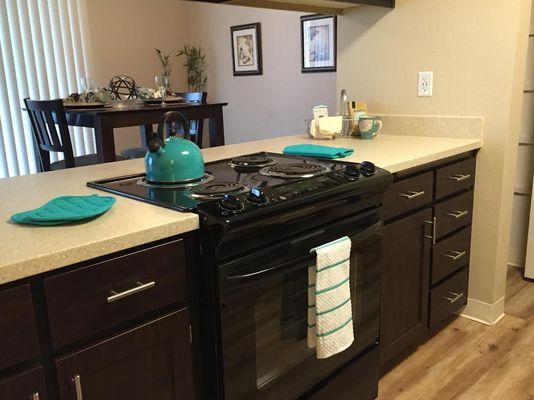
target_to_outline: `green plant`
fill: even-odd
[[[184,48],[177,53],[176,56],[185,56],[186,60],[183,66],[187,68],[188,82],[188,87],[189,91],[205,91],[207,81],[206,72],[207,67],[206,56],[201,47],[199,47],[184,45]]]
[[[163,75],[167,76],[169,79],[172,71],[170,64],[170,55],[168,54],[163,54],[160,49],[155,48],[155,50],[157,54],[162,65],[163,73]]]

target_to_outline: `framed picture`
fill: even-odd
[[[323,72],[336,71],[337,45],[337,23],[336,16],[314,15],[301,16],[301,40],[302,72]]]
[[[232,51],[233,71],[233,76],[248,75],[262,75],[262,59],[261,36],[261,27],[260,23],[256,23],[247,25],[231,26]]]

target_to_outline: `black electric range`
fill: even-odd
[[[150,184],[141,174],[89,182],[89,186],[175,210],[197,212],[200,218],[200,228],[196,233],[198,247],[196,277],[201,315],[199,319],[202,356],[202,374],[203,398],[232,400],[249,399],[285,399],[308,398],[344,369],[364,367],[366,373],[355,372],[354,383],[358,399],[375,398],[378,385],[378,351],[379,331],[381,211],[383,192],[393,179],[389,172],[374,166],[371,162],[351,163],[262,152],[205,164],[206,173],[202,180],[178,185],[162,186]],[[328,359],[318,360],[313,349],[307,347],[307,313],[308,267],[315,262],[310,249],[347,235],[352,243],[350,279],[355,341],[348,349]],[[373,376],[372,381],[358,382],[359,376]],[[364,396],[361,388],[369,388]]]
[[[378,180],[389,179],[390,174],[368,162],[358,164],[314,158],[296,157],[280,154],[261,152],[253,154],[207,163],[205,176],[200,180],[178,184],[152,184],[146,181],[144,174],[138,174],[88,182],[88,186],[179,211],[196,211],[200,204],[212,202],[218,203],[215,207],[206,207],[207,209],[218,210],[223,217],[275,206],[298,197],[299,199],[326,191],[344,190],[348,185],[363,188],[368,187]]]

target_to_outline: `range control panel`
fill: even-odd
[[[342,169],[335,170],[316,177],[291,181],[284,185],[280,185],[275,187],[252,187],[248,193],[235,195],[233,194],[228,194],[222,199],[216,202],[203,204],[201,207],[206,207],[207,211],[218,214],[225,217],[273,206],[308,195],[348,184],[365,184],[366,180],[374,176],[377,171],[376,167],[370,162],[363,162],[360,164],[348,164]]]

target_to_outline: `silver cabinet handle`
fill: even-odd
[[[455,296],[453,297],[442,296],[443,299],[447,300],[452,304],[463,298],[464,294],[465,293],[459,293],[449,292],[450,295]]]
[[[74,382],[76,394],[76,400],[83,400],[83,396],[81,383],[81,379],[80,375],[75,375],[73,379],[71,380]]]
[[[411,200],[422,196],[425,195],[425,191],[418,191],[420,192],[414,191],[408,191],[408,193],[403,193],[398,195],[409,200]]]
[[[425,238],[431,239],[432,240],[432,244],[435,245],[436,243],[436,239],[437,221],[437,217],[433,217],[433,219],[424,221],[427,225],[428,224],[432,225],[432,234],[430,235],[425,235]]]
[[[460,210],[455,210],[451,212],[446,213],[448,214],[447,215],[457,219],[461,218],[469,214],[469,211],[467,210],[462,211]]]
[[[111,291],[111,296],[107,297],[107,302],[110,303],[124,298],[140,292],[151,288],[155,287],[156,283],[155,281],[151,281],[151,282],[144,284],[140,282],[136,282],[137,286],[133,288],[118,293],[112,290]]]
[[[38,392],[36,392],[32,394],[31,399],[32,400],[40,400],[40,397]]]
[[[465,256],[467,254],[466,251],[457,251],[451,250],[449,251],[454,254],[450,255],[452,254],[445,254],[445,256],[450,258],[454,261],[456,261],[461,258]]]
[[[449,177],[449,179],[453,180],[457,182],[461,182],[466,180],[472,177],[471,176],[470,174],[456,174],[454,175]]]

